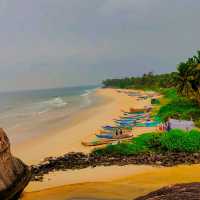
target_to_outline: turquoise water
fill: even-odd
[[[0,93],[0,127],[3,127],[7,132],[9,136],[13,143],[21,142],[22,140],[29,139],[44,133],[50,130],[54,130],[64,125],[69,119],[72,114],[80,111],[80,110],[88,107],[95,103],[97,97],[93,95],[94,92],[97,86],[85,86],[81,87],[74,87],[51,89],[40,90],[26,91],[10,92],[4,93]]]

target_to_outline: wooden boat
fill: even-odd
[[[108,134],[104,133],[100,133],[102,134],[96,134],[96,137],[100,138],[113,139],[113,134],[106,133]]]
[[[139,109],[134,108],[130,108],[130,113],[134,113],[143,112],[143,113],[147,111],[146,110],[145,108],[137,108]]]
[[[124,127],[120,128],[119,128],[107,130],[99,130],[99,133],[102,134],[112,134],[116,132],[117,130],[120,131],[120,130],[125,134],[131,133],[131,130],[133,129],[122,128]]]
[[[134,137],[133,135],[132,137],[119,139],[101,139],[96,141],[86,142],[82,141],[81,144],[84,146],[92,147],[93,146],[99,146],[103,145],[110,144],[123,141],[131,141]]]
[[[87,146],[96,146],[108,144],[112,142],[113,141],[113,142],[117,140],[100,140],[102,141],[96,141],[86,142],[82,141],[82,143],[81,141],[82,145]]]
[[[99,138],[112,139],[121,139],[133,137],[133,135],[125,134],[119,135],[105,134],[98,134],[95,136]]]
[[[159,125],[159,122],[146,122],[144,123],[138,123],[137,122],[136,127],[155,127]]]
[[[130,127],[126,126],[128,127],[116,126],[103,126],[102,129],[103,127],[104,131],[112,131],[117,129],[128,130],[132,130],[132,129],[131,125]]]
[[[141,117],[145,117],[147,115],[143,114],[130,114],[120,117],[122,119],[133,119]]]

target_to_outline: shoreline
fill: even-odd
[[[33,146],[37,148],[38,144],[40,144],[44,142],[49,140],[49,138],[54,139],[52,138],[62,134],[62,138],[67,137],[67,135],[63,137],[63,133],[70,129],[74,127],[78,124],[85,121],[86,120],[84,117],[85,115],[89,117],[90,118],[94,113],[95,109],[98,105],[98,107],[104,106],[112,102],[112,98],[108,98],[99,95],[98,98],[97,102],[91,104],[90,106],[81,108],[80,110],[75,112],[71,115],[69,119],[66,119],[66,125],[58,128],[54,130],[52,130],[38,136],[31,138],[30,139],[20,143],[12,145],[12,149],[11,149],[14,155],[21,158],[25,162],[30,165],[35,164],[39,162],[43,159],[52,155],[47,152],[48,151],[44,152],[47,154],[43,154],[45,157],[40,156],[32,149],[28,150],[31,152],[31,151],[35,154],[35,159],[31,159],[24,150]],[[93,92],[95,93],[91,95],[93,95],[97,96],[96,92]],[[64,151],[60,153],[65,153],[65,151]],[[57,156],[61,154],[56,154]],[[56,134],[53,133],[56,132]]]
[[[80,143],[84,140],[92,140],[94,137],[94,133],[100,129],[104,125],[113,123],[113,119],[118,118],[121,114],[123,109],[127,111],[132,107],[140,108],[150,103],[148,99],[141,102],[138,102],[135,97],[131,97],[125,94],[118,93],[116,89],[98,89],[95,94],[102,98],[102,102],[99,104],[86,109],[78,113],[71,118],[66,125],[66,127],[59,131],[56,131],[56,134],[51,133],[42,135],[40,137],[34,138],[22,144],[18,145],[12,147],[12,151],[15,156],[19,157],[26,163],[30,165],[34,164],[38,164],[42,160],[47,157],[53,156],[59,156],[71,152],[82,152],[87,153],[91,151],[92,147],[85,147]],[[139,133],[145,131],[145,129],[139,128],[135,130]]]

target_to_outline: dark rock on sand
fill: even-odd
[[[200,163],[200,153],[191,154],[189,153],[162,153],[158,154],[154,153],[148,153],[128,156],[118,155],[102,155],[100,156],[93,153],[89,154],[77,153],[69,153],[62,156],[53,158],[54,157],[47,158],[41,163],[38,165],[32,166],[32,174],[33,172],[32,181],[42,181],[43,175],[53,171],[65,170],[72,169],[82,169],[88,167],[104,166],[117,165],[121,166],[130,164],[147,165],[164,166],[168,166],[166,167],[182,164],[193,164]]]
[[[156,191],[150,193],[142,197],[137,198],[134,200],[200,200],[200,183],[189,183],[187,184],[179,184],[172,186],[165,187]]]
[[[30,180],[31,178],[31,174],[29,168],[20,160],[12,156],[10,150],[10,145],[8,137],[7,137],[5,132],[1,128],[0,131],[0,200],[11,200],[18,199],[21,193]]]

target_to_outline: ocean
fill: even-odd
[[[0,127],[5,129],[12,143],[19,143],[31,138],[36,137],[49,131],[58,129],[62,127],[66,126],[69,120],[72,115],[77,113],[81,110],[91,106],[98,101],[98,97],[94,93],[98,86],[82,86],[80,87],[68,87],[64,88],[48,89],[27,91],[5,92],[0,93]]]

